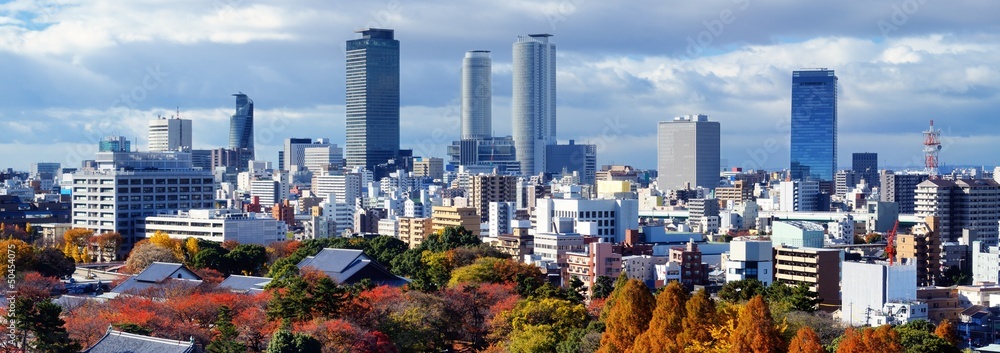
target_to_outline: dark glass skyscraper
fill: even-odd
[[[347,166],[364,166],[369,170],[396,157],[399,152],[400,139],[399,60],[399,41],[394,39],[394,31],[390,29],[379,29],[371,28],[357,32],[362,34],[362,38],[346,41],[346,142],[345,157]]]
[[[233,150],[245,149],[249,151],[252,160],[253,157],[254,143],[253,113],[254,115],[253,102],[247,95],[241,92],[232,95],[236,97],[236,107],[235,114],[231,116],[229,147]]]
[[[792,87],[791,116],[790,170],[792,179],[814,179],[833,181],[837,168],[837,86],[838,80],[833,70],[821,69],[793,71]]]
[[[878,186],[880,181],[878,167],[878,161],[877,153],[865,152],[861,153],[852,153],[852,170],[857,173],[861,174],[869,186]]]

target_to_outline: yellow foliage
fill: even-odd
[[[14,272],[17,273],[27,270],[26,268],[17,268],[24,264],[32,256],[33,252],[32,246],[23,241],[18,239],[8,238],[9,239],[0,240],[0,246],[4,249],[8,249],[8,253],[12,248],[14,252],[14,266],[15,264]],[[8,273],[9,260],[0,261],[0,274],[1,272],[5,277]]]
[[[196,238],[191,237],[187,239],[185,244],[187,252],[189,253],[192,258],[197,254],[199,250],[198,241]]]
[[[94,235],[92,230],[80,228],[73,228],[66,231],[63,236],[64,240],[64,247],[63,252],[69,257],[73,258],[75,262],[80,263],[90,262],[89,246]]]
[[[171,238],[167,233],[157,230],[154,235],[148,239],[151,243],[160,247],[171,250],[175,256],[179,259],[184,259],[181,241],[176,239]]]

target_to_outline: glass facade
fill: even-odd
[[[236,97],[236,109],[235,113],[231,118],[229,148],[235,150],[240,149],[248,149],[252,152],[254,148],[253,110],[253,101],[245,94],[239,93],[232,95]]]
[[[396,157],[399,152],[400,136],[400,122],[399,79],[400,75],[399,56],[400,52],[399,41],[394,39],[394,31],[390,29],[367,29],[360,32],[363,38],[347,41],[346,68],[346,142],[345,157],[348,166],[364,166],[369,170],[374,170],[376,165],[383,164]]]
[[[551,34],[520,35],[513,46],[513,81],[512,116],[513,138],[521,171],[525,175],[535,175],[546,170],[545,165],[545,146],[556,143],[556,45],[549,41]]]
[[[832,70],[818,69],[816,70],[794,71],[792,80],[790,166],[792,179],[815,179],[832,181],[837,170],[837,78]]]

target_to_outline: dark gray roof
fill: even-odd
[[[153,288],[159,288],[168,283],[184,286],[196,286],[202,283],[201,277],[189,270],[181,264],[173,263],[154,262],[148,266],[140,273],[127,279],[111,290],[111,292],[118,293],[133,292],[131,293],[140,292]]]
[[[135,276],[137,280],[144,282],[160,282],[167,278],[201,279],[197,274],[185,268],[182,264],[174,263],[154,262],[148,266],[141,272]],[[181,272],[181,277],[176,277],[177,272]]]
[[[377,262],[364,254],[362,250],[325,248],[315,256],[306,257],[297,266],[301,269],[308,267],[313,267],[323,272],[338,283],[353,284],[365,278],[372,280],[375,284],[385,284],[399,286],[408,282],[404,279],[394,275]]]
[[[198,352],[193,341],[180,341],[127,333],[120,331],[109,329],[107,333],[96,343],[91,347],[83,351],[83,353],[187,353]]]
[[[231,275],[220,283],[220,287],[229,289],[236,292],[246,293],[250,292],[254,293],[263,291],[263,288],[273,279],[265,277]]]

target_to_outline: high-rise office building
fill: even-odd
[[[371,28],[357,32],[362,34],[362,38],[347,41],[346,70],[346,162],[349,167],[362,166],[374,171],[376,165],[383,164],[396,157],[399,151],[400,137],[400,105],[399,96],[400,90],[399,41],[394,39],[394,30]]]
[[[719,185],[720,175],[720,148],[721,128],[719,122],[711,122],[706,115],[689,115],[658,123],[657,135],[658,145],[657,151],[658,159],[657,167],[658,171],[657,184],[660,190],[674,190],[685,189],[688,184],[691,188],[700,187],[713,189]]]
[[[554,176],[566,174],[578,173],[581,183],[591,185],[596,185],[597,151],[597,146],[594,144],[578,144],[573,140],[569,140],[569,144],[555,144],[547,145],[545,153],[546,157],[545,172]]]
[[[190,151],[192,144],[192,121],[188,119],[159,117],[149,121],[148,129],[149,152],[179,151]]]
[[[864,152],[862,153],[852,153],[852,170],[857,173],[860,173],[868,186],[878,186],[880,181],[878,167],[878,157],[877,153]]]
[[[236,97],[236,107],[235,114],[231,116],[230,125],[229,147],[231,150],[238,151],[243,167],[246,161],[255,159],[254,148],[254,102],[241,92],[232,95]]]
[[[99,141],[99,152],[127,152],[131,151],[131,146],[130,142],[123,136],[106,136]]]
[[[821,69],[794,71],[792,80],[790,165],[791,177],[796,180],[808,178],[833,181],[837,166],[837,90],[838,80],[833,70]]]
[[[519,36],[513,47],[513,117],[512,126],[517,158],[523,175],[534,175],[545,170],[545,146],[556,142],[556,45],[549,42],[551,35],[546,34]]]
[[[466,53],[462,66],[461,83],[461,139],[474,139],[490,137],[492,128],[492,115],[491,111],[492,97],[492,79],[490,51],[480,50],[474,50]]]
[[[305,156],[304,152],[305,148],[310,146],[314,141],[310,138],[289,138],[284,140],[284,147],[279,156],[279,169],[286,171],[291,170],[291,166],[295,165],[304,168],[304,160]]]

